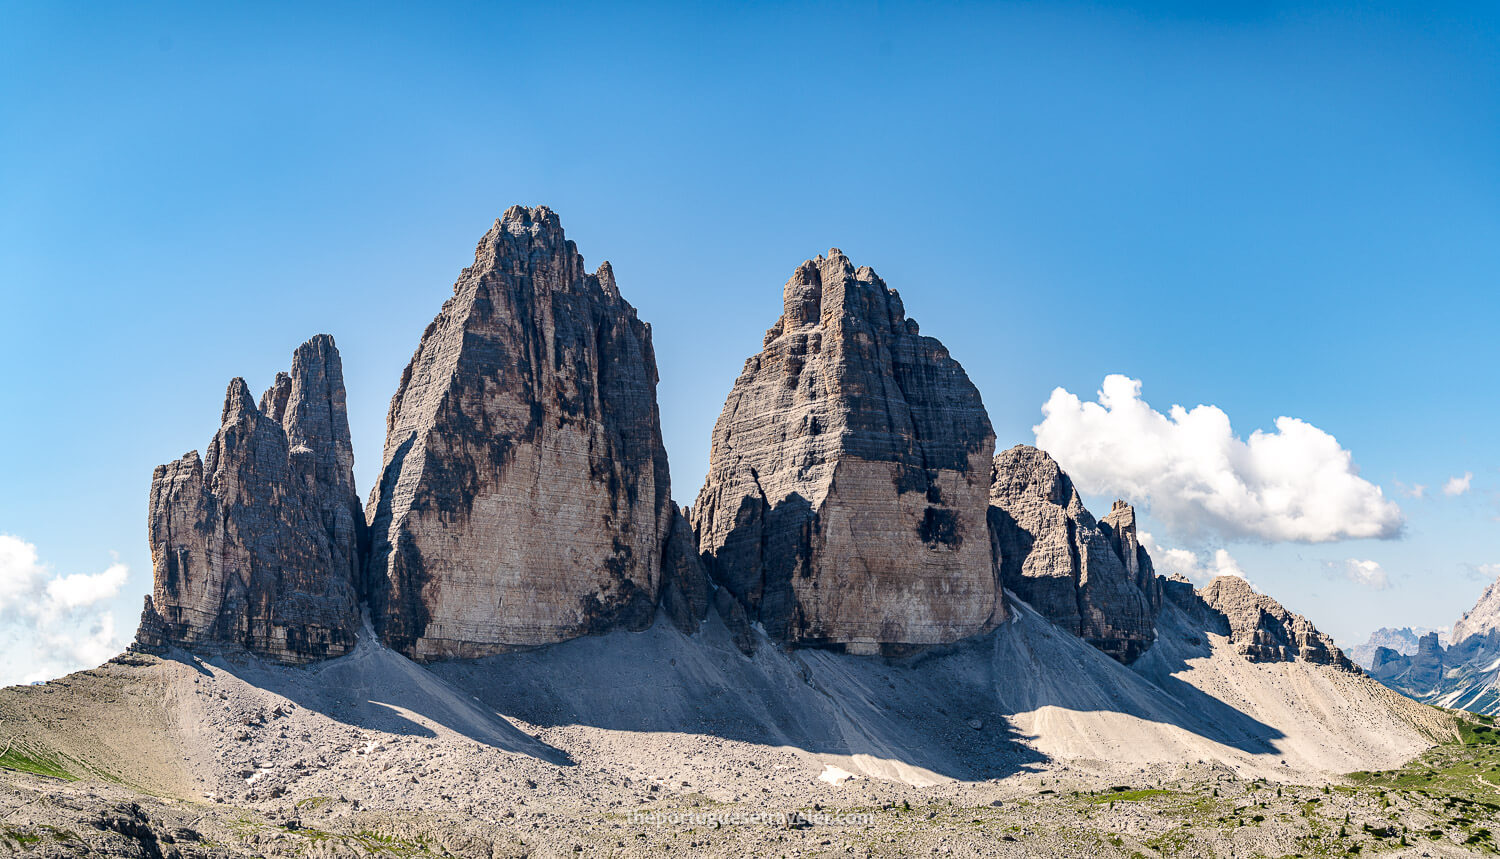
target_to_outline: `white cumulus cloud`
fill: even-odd
[[[1179,548],[1166,548],[1157,544],[1149,532],[1141,532],[1138,537],[1149,554],[1158,573],[1165,574],[1177,573],[1200,585],[1207,583],[1216,577],[1225,575],[1246,578],[1245,574],[1236,559],[1225,549],[1218,549],[1205,557],[1196,552]]]
[[[1038,446],[1051,454],[1086,493],[1115,495],[1147,507],[1152,515],[1180,537],[1320,542],[1359,538],[1387,538],[1399,535],[1405,517],[1397,504],[1385,497],[1381,488],[1361,478],[1350,452],[1342,448],[1334,436],[1298,418],[1278,417],[1275,432],[1255,431],[1245,440],[1235,435],[1228,415],[1216,406],[1200,405],[1190,410],[1175,405],[1164,415],[1141,399],[1141,382],[1118,374],[1105,378],[1096,402],[1086,402],[1062,388],[1055,389],[1043,407],[1044,421],[1033,428]]]
[[[1452,477],[1446,481],[1442,490],[1445,495],[1452,496],[1459,496],[1467,493],[1470,489],[1471,483],[1474,476],[1472,472],[1467,472],[1461,477]]]
[[[100,573],[59,576],[41,562],[35,546],[15,536],[0,534],[0,651],[8,657],[0,663],[0,686],[54,678],[72,671],[97,665],[122,651],[124,644],[104,603],[118,594],[129,575],[126,566],[116,562]]]
[[[1342,563],[1343,574],[1350,581],[1361,586],[1376,590],[1386,590],[1390,585],[1388,575],[1378,562],[1371,560],[1362,560],[1350,558]]]

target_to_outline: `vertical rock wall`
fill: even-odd
[[[377,627],[385,642],[417,659],[465,658],[560,641],[617,625],[640,629],[649,624],[656,605],[663,547],[674,512],[655,396],[657,375],[649,328],[621,296],[607,263],[591,274],[550,209],[513,207],[480,240],[473,265],[463,271],[442,311],[426,330],[391,402],[381,476],[368,505],[371,545],[365,587]]]
[[[301,346],[295,354],[291,375],[281,374],[258,408],[242,378],[230,382],[219,427],[202,460],[195,451],[154,471],[148,519],[154,574],[153,594],[147,599],[138,641],[145,646],[233,644],[287,663],[337,656],[351,647],[360,621],[353,578],[359,564],[357,531],[351,524],[357,512],[341,367],[332,339],[323,335]]]
[[[978,392],[939,341],[920,335],[915,320],[906,319],[900,297],[867,267],[856,268],[837,249],[799,267],[783,289],[783,313],[733,386],[714,431],[707,480],[691,510],[700,550],[716,582],[774,638],[792,643],[843,647],[856,652],[953,641],[984,630],[1004,616],[985,517],[988,471],[994,436]]]
[[[1070,479],[1046,452],[1021,444],[994,457],[989,517],[1004,584],[1046,617],[1120,661],[1129,663],[1152,645],[1160,594],[1149,557],[1139,546],[1135,531],[1133,509],[1117,506],[1103,527],[1084,507]]]

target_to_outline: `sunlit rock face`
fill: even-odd
[[[279,661],[296,663],[339,655],[351,648],[360,622],[354,580],[360,564],[361,512],[354,486],[341,364],[332,338],[321,334],[295,351],[291,374],[280,374],[257,408],[243,379],[231,381],[221,415],[221,425],[201,459],[196,451],[154,470],[148,518],[154,576],[153,593],[147,600],[137,641],[148,648],[174,644],[197,648],[234,644]]]
[[[416,659],[465,658],[556,642],[618,626],[641,628],[650,624],[657,600],[662,551],[674,514],[655,394],[657,374],[649,327],[621,296],[608,263],[591,274],[552,210],[512,206],[480,240],[473,265],[463,271],[450,298],[424,334],[391,402],[381,476],[368,505],[372,545],[364,586],[378,632],[389,645]]]
[[[1020,444],[994,457],[989,519],[1004,584],[1044,616],[1118,660],[1129,664],[1155,641],[1155,620],[1160,604],[1160,590],[1148,554],[1139,546],[1133,508],[1118,503],[1104,523],[1097,522],[1084,506],[1070,478],[1046,452]]]
[[[1302,660],[1354,672],[1359,670],[1334,643],[1332,638],[1316,629],[1306,617],[1289,611],[1271,597],[1255,592],[1247,581],[1237,576],[1219,576],[1200,592],[1203,601],[1227,621],[1230,639],[1242,655],[1252,661],[1269,662]],[[1431,640],[1436,645],[1436,635]]]
[[[838,249],[801,265],[783,288],[783,313],[735,382],[713,432],[709,472],[691,512],[700,551],[715,582],[777,641],[867,652],[951,642],[987,629],[1005,616],[985,515],[994,435],[978,391],[938,340],[921,335],[897,296],[869,267],[856,268]]]

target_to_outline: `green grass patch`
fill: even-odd
[[[1090,798],[1089,801],[1097,804],[1102,803],[1139,801],[1157,797],[1174,796],[1175,792],[1162,789],[1135,789],[1137,790],[1115,788],[1112,792],[1101,794]]]
[[[1461,742],[1465,745],[1500,745],[1500,733],[1492,725],[1470,720],[1462,717],[1457,720],[1458,731]]]
[[[76,781],[80,778],[69,770],[62,757],[48,752],[29,748],[17,742],[8,747],[0,756],[0,768],[23,772],[66,781]]]

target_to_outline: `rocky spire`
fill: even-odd
[[[284,662],[299,662],[342,654],[353,644],[359,616],[346,547],[334,545],[321,517],[321,498],[340,490],[315,473],[303,474],[303,463],[339,458],[332,442],[318,438],[303,439],[301,452],[295,452],[280,421],[258,409],[243,378],[229,383],[219,428],[201,461],[196,451],[154,471],[148,519],[154,574],[153,594],[147,598],[138,640],[144,646],[240,646]],[[313,402],[336,388],[342,416],[342,380],[331,338],[320,337],[298,350],[299,355],[315,342],[332,354],[333,377],[321,389],[302,385],[306,408],[334,412],[331,402]],[[299,391],[296,362],[288,387],[279,379],[263,401],[273,414],[282,410],[280,390]],[[341,433],[347,447],[348,429],[344,420]]]
[[[1104,532],[1116,554],[1120,557],[1131,580],[1148,600],[1153,616],[1160,610],[1161,591],[1150,555],[1140,542],[1137,530],[1135,511],[1131,505],[1122,500],[1115,500],[1112,505],[1111,512],[1099,522],[1100,529]]]
[[[733,386],[714,431],[707,480],[691,510],[699,548],[717,584],[776,640],[870,652],[886,647],[950,642],[984,630],[1004,616],[985,519],[988,465],[995,438],[978,392],[939,341],[919,334],[916,322],[905,317],[901,298],[867,267],[855,268],[839,250],[799,266],[783,289],[783,312]]]
[[[322,333],[301,345],[294,353],[290,375],[280,374],[262,402],[270,398],[276,408],[267,415],[281,423],[287,437],[293,471],[315,502],[337,568],[345,570],[350,583],[358,582],[366,536],[366,523],[354,480],[354,460],[341,359],[332,337]]]
[[[989,519],[1004,584],[1044,616],[1122,662],[1131,662],[1152,645],[1159,597],[1154,575],[1144,591],[1138,577],[1151,572],[1150,560],[1139,546],[1135,531],[1133,509],[1116,506],[1109,524],[1102,527],[1084,507],[1070,479],[1047,453],[1031,446],[1019,445],[994,457]]]
[[[650,623],[656,603],[663,546],[674,512],[655,396],[657,375],[649,328],[620,294],[607,264],[591,275],[552,210],[511,207],[480,240],[473,265],[462,272],[449,299],[423,336],[391,402],[381,476],[369,503],[371,546],[365,585],[376,625],[387,644],[417,659],[471,657],[554,642],[620,625],[638,629]]]

